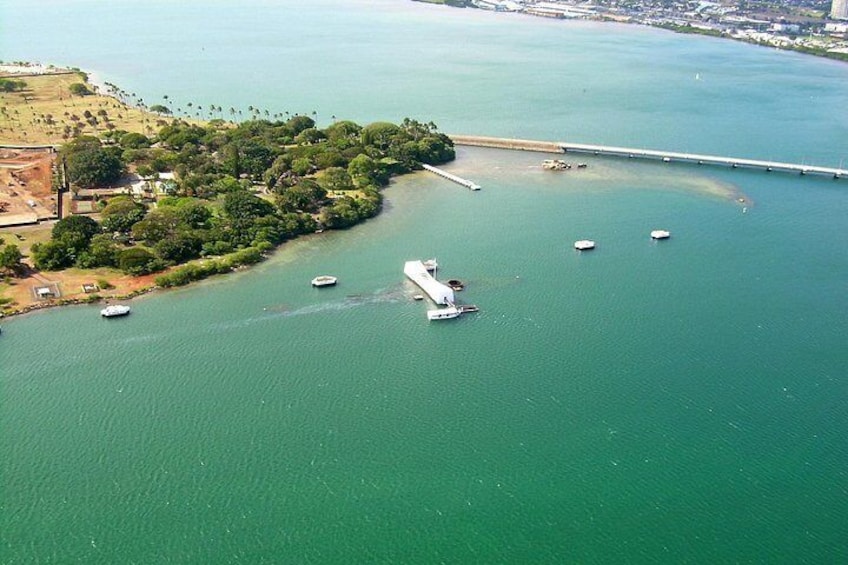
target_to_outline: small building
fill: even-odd
[[[54,290],[48,286],[43,287],[36,287],[34,290],[37,298],[42,300],[52,298],[56,296]]]

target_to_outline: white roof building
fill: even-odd
[[[424,291],[436,304],[451,305],[455,302],[455,297],[453,289],[446,285],[436,280],[427,270],[421,260],[415,261],[406,261],[404,268],[404,274]]]

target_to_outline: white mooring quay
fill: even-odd
[[[440,176],[474,191],[479,190],[481,187],[475,183],[457,176],[438,168],[427,164],[422,164],[423,168]]]
[[[432,299],[436,304],[440,304],[448,306],[453,306],[455,301],[454,291],[449,286],[439,282],[429,273],[423,263],[419,259],[414,261],[407,261],[404,266],[404,274]]]

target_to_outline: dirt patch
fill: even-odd
[[[52,191],[53,165],[56,155],[48,150],[22,150],[0,149],[0,226],[28,224],[47,219],[55,218],[57,213],[57,205],[56,194]]]
[[[25,278],[13,279],[8,283],[0,284],[0,296],[9,301],[3,305],[3,315],[19,314],[38,309],[68,304],[92,302],[105,302],[118,299],[126,299],[153,290],[155,286],[155,277],[162,273],[138,277],[129,276],[111,269],[99,269],[87,271],[71,269],[60,272],[34,272]],[[50,295],[39,296],[38,289],[51,289]],[[105,281],[114,288],[102,288]]]

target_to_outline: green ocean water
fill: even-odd
[[[0,347],[0,440],[2,495],[0,562],[7,563],[483,563],[738,562],[837,563],[848,559],[846,323],[848,276],[846,187],[831,179],[586,157],[589,169],[558,174],[541,170],[539,154],[463,148],[449,169],[484,186],[477,194],[424,173],[402,178],[387,189],[384,213],[351,231],[298,239],[257,268],[188,288],[138,298],[128,319],[102,320],[96,307],[68,307],[4,321]],[[433,118],[447,131],[640,145],[837,165],[846,154],[848,66],[749,46],[625,27],[537,20],[395,2],[325,2],[299,6],[291,2],[243,4],[44,2],[4,5],[0,57],[78,64],[153,101],[166,81],[170,95],[231,105],[259,102],[369,121],[406,115]],[[404,260],[437,257],[441,276],[467,282],[459,298],[482,309],[452,322],[430,323],[402,272]],[[17,20],[37,9],[46,14],[35,36],[18,31]],[[339,277],[340,285],[316,291],[308,280],[325,272]],[[585,237],[599,242],[593,253],[575,253],[570,244]],[[317,40],[296,45],[278,30],[282,26]],[[673,232],[670,241],[652,242],[647,233],[660,227]],[[85,33],[93,13],[105,24],[101,34]],[[127,42],[127,28],[147,30]]]

